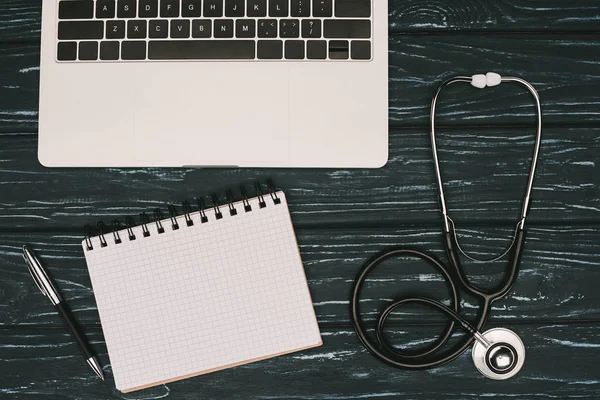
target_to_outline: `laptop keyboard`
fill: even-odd
[[[372,0],[63,0],[58,3],[58,27],[57,60],[62,62],[139,61],[192,60],[257,60],[366,61],[372,58]]]

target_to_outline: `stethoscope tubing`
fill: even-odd
[[[454,246],[447,243],[452,243],[452,237],[447,232],[444,236],[444,240],[447,245],[446,250],[448,258],[457,261],[449,263],[454,270],[449,271],[445,266],[429,253],[415,249],[395,249],[384,253],[367,264],[360,272],[352,292],[351,305],[351,315],[355,330],[361,342],[374,356],[391,365],[400,368],[410,370],[421,370],[441,366],[458,358],[466,349],[470,347],[475,339],[473,335],[481,330],[487,321],[493,302],[503,297],[510,291],[516,280],[526,233],[520,229],[516,240],[507,274],[502,284],[494,291],[485,291],[469,283],[460,265],[457,252]],[[423,297],[412,297],[399,299],[386,307],[380,314],[377,322],[376,337],[376,344],[369,338],[360,318],[360,296],[362,288],[367,278],[374,269],[384,261],[395,256],[405,257],[412,256],[420,258],[436,268],[443,277],[450,291],[450,306],[446,306],[438,301]],[[410,303],[425,305],[437,310],[450,317],[449,322],[443,332],[433,345],[420,352],[411,354],[394,349],[386,340],[384,336],[385,323],[390,315],[399,307]],[[461,285],[462,290],[479,297],[482,302],[477,324],[473,326],[459,314],[459,293],[457,282]],[[470,333],[447,354],[435,355],[448,341],[452,335],[456,321]]]
[[[459,304],[458,289],[448,270],[436,258],[425,252],[415,249],[395,249],[378,256],[364,267],[357,278],[355,286],[353,290],[351,304],[351,315],[357,335],[364,346],[376,357],[392,366],[409,370],[422,370],[437,367],[454,360],[462,354],[474,342],[474,337],[470,335],[465,337],[460,344],[456,346],[455,350],[447,354],[436,357],[433,354],[443,347],[448,341],[452,335],[456,322],[466,327],[470,327],[469,331],[474,330],[459,314]],[[436,267],[443,277],[449,288],[451,297],[449,307],[431,299],[419,297],[401,299],[391,304],[379,315],[377,326],[377,345],[369,338],[360,319],[359,299],[362,287],[368,276],[373,270],[385,260],[395,256],[414,256],[422,259]],[[438,310],[451,317],[443,332],[433,345],[419,353],[407,354],[392,348],[383,337],[383,332],[385,323],[390,314],[401,305],[410,303],[426,305]],[[484,324],[487,319],[488,309],[484,309],[480,319]]]
[[[525,190],[520,217],[518,222],[517,229],[524,229],[525,225],[525,221],[529,210],[531,195],[541,145],[542,131],[542,115],[541,102],[538,91],[529,82],[517,77],[508,76],[501,78],[501,82],[510,82],[519,84],[526,88],[533,97],[535,102],[537,118],[535,141],[531,161],[527,184]],[[440,205],[444,220],[444,232],[451,232],[451,221],[448,216],[448,210],[444,190],[438,153],[436,131],[436,113],[438,100],[441,93],[446,87],[459,82],[466,83],[472,83],[472,77],[464,76],[457,76],[446,80],[440,85],[432,99],[430,113],[430,137]]]

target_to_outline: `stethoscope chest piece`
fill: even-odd
[[[500,380],[505,380],[517,374],[523,366],[525,358],[525,348],[523,343],[517,334],[508,329],[500,328],[494,328],[476,336],[476,340],[472,352],[472,359],[477,369],[485,376],[491,379]]]

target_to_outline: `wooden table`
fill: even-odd
[[[134,398],[237,399],[471,399],[489,397],[520,399],[600,398],[600,232],[598,155],[600,150],[600,2],[593,0],[570,2],[559,0],[436,1],[390,0],[390,159],[386,167],[374,170],[140,169],[45,169],[36,157],[40,22],[41,0],[5,0],[0,3],[0,389],[1,398],[82,399]],[[41,255],[89,335],[106,371],[110,369],[91,286],[80,246],[83,224],[127,216],[242,184],[270,177],[287,193],[324,342],[320,348],[162,386],[131,395],[117,393],[112,382],[101,383],[87,367],[48,301],[40,294],[28,274],[21,256],[21,246],[28,242]],[[468,352],[451,364],[426,372],[404,372],[384,365],[365,352],[350,325],[348,300],[353,280],[363,263],[386,247],[405,245],[429,248],[444,260],[441,225],[428,132],[429,101],[437,85],[448,76],[491,71],[527,78],[540,92],[545,117],[542,148],[519,280],[509,296],[496,304],[489,326],[504,326],[519,332],[527,346],[526,364],[518,377],[502,383],[485,379],[474,369]],[[505,85],[493,90],[477,91],[468,87],[451,89],[443,96],[440,111],[440,152],[450,207],[465,247],[480,257],[492,256],[508,245],[519,211],[533,139],[535,117],[531,97],[518,86]],[[365,306],[370,316],[385,303],[379,298],[394,298],[405,293],[424,293],[442,300],[448,296],[444,284],[431,268],[413,261],[386,265],[368,285]],[[424,309],[407,308],[395,318],[389,334],[417,346],[428,343],[444,327],[444,320]],[[487,287],[500,280],[505,261],[485,265],[465,263],[474,281]],[[464,313],[474,318],[477,303],[466,297],[462,304]]]

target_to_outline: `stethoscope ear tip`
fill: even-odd
[[[519,336],[514,332],[508,329],[502,328],[493,328],[479,335],[472,350],[472,359],[477,369],[485,376],[491,379],[498,380],[504,380],[512,377],[520,371],[524,363],[525,357],[525,347]]]
[[[493,72],[489,72],[486,74],[476,74],[471,77],[471,85],[477,88],[482,89],[486,87],[491,87],[499,85],[502,81],[502,77],[498,74]]]

